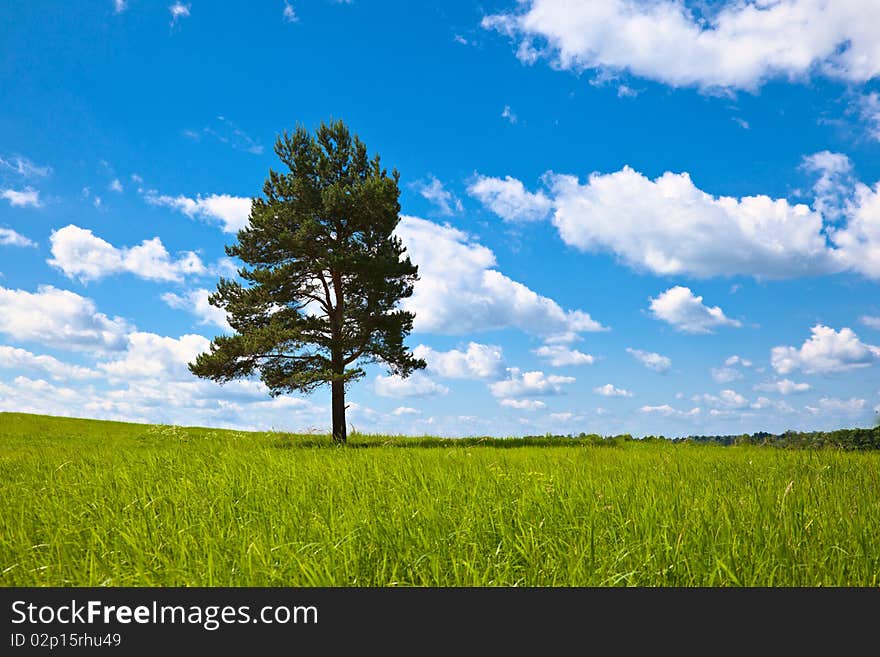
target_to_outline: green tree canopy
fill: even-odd
[[[426,365],[404,347],[404,339],[412,329],[414,314],[400,309],[399,302],[411,295],[418,270],[393,232],[399,221],[399,173],[394,169],[389,176],[377,155],[370,157],[364,144],[340,121],[321,124],[313,136],[303,126],[276,139],[275,152],[288,171],[270,170],[261,197],[253,199],[248,225],[237,234],[237,242],[226,247],[226,253],[246,263],[238,272],[246,284],[221,278],[209,303],[224,310],[235,333],[214,338],[207,353],[200,354],[189,367],[195,375],[222,382],[258,374],[273,395],[295,392],[309,393],[325,383],[331,384],[333,439],[346,443],[345,386],[365,374],[360,365],[378,361],[403,378]]]

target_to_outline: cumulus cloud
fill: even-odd
[[[633,393],[625,389],[616,387],[612,384],[609,383],[595,388],[592,390],[597,394],[608,397],[632,397]]]
[[[779,412],[788,413],[792,413],[796,412],[794,408],[784,401],[775,401],[763,396],[761,396],[749,405],[749,409],[760,410],[772,409]]]
[[[425,360],[429,370],[444,378],[459,379],[494,379],[503,376],[505,371],[503,351],[500,346],[470,342],[464,351],[456,349],[444,352],[436,350],[425,345],[418,345],[413,350],[414,356]]]
[[[700,415],[701,411],[700,407],[695,407],[687,411],[676,409],[667,404],[663,404],[661,405],[645,405],[640,408],[640,412],[647,414],[655,414],[667,417],[694,417]]]
[[[811,330],[812,335],[800,348],[785,346],[774,347],[771,351],[771,364],[778,373],[783,375],[799,370],[806,374],[840,372],[868,366],[880,360],[880,347],[863,343],[852,329],[844,327],[839,331],[817,323]]]
[[[684,274],[701,278],[744,275],[761,280],[822,275],[850,271],[872,278],[880,278],[880,181],[871,186],[854,180],[852,162],[843,154],[824,151],[803,157],[801,168],[815,175],[813,207],[763,195],[736,197],[714,196],[696,187],[688,173],[666,172],[652,180],[627,166],[615,173],[592,173],[584,184],[577,176],[548,172],[541,178],[548,192],[528,193],[518,179],[485,178],[483,191],[475,195],[485,206],[506,220],[538,220],[549,212],[563,242],[585,252],[611,252],[627,267],[662,275]]]
[[[83,282],[95,280],[114,274],[127,272],[148,280],[181,281],[185,275],[204,274],[206,269],[201,260],[193,251],[184,252],[176,261],[172,258],[158,237],[143,241],[139,246],[118,248],[96,236],[89,230],[71,224],[53,232],[50,237],[52,258],[47,263],[59,269],[69,278],[76,278]]]
[[[680,331],[688,333],[712,333],[714,328],[723,326],[740,327],[742,322],[728,318],[719,306],[709,307],[703,304],[703,297],[694,295],[688,287],[676,286],[665,291],[655,298],[650,299],[650,310],[654,317],[668,323]]]
[[[403,308],[416,313],[414,331],[448,334],[463,334],[511,327],[542,336],[605,330],[603,326],[581,310],[564,310],[552,299],[542,296],[498,271],[494,253],[462,231],[447,225],[440,225],[420,218],[403,216],[396,230],[413,262],[419,266],[420,280],[415,284],[413,296],[403,302]]]
[[[508,175],[503,179],[478,175],[467,188],[468,194],[480,201],[487,208],[506,221],[513,222],[525,222],[542,220],[547,216],[552,208],[552,201],[542,192],[532,193],[527,191],[522,182]]]
[[[742,378],[742,373],[738,370],[727,367],[720,368],[711,368],[710,371],[712,378],[719,383],[727,383]]]
[[[126,336],[126,349],[118,358],[98,363],[97,367],[108,375],[111,379],[129,381],[135,379],[188,380],[191,376],[186,364],[195,360],[199,354],[208,351],[210,343],[208,339],[200,335],[185,335],[178,338],[173,338],[146,332],[135,331]]]
[[[36,243],[22,235],[11,229],[4,228],[0,227],[0,246],[36,247]]]
[[[6,189],[0,190],[0,198],[6,199],[13,207],[42,207],[38,191],[28,187],[22,190]]]
[[[742,409],[749,406],[749,400],[742,395],[733,390],[726,389],[721,391],[718,395],[705,394],[692,396],[692,401],[705,404],[711,408],[722,409]]]
[[[498,401],[502,406],[519,410],[535,411],[546,408],[546,404],[538,400],[520,399],[502,399]]]
[[[396,398],[421,398],[444,395],[450,392],[448,388],[431,380],[428,376],[420,372],[416,372],[405,378],[395,375],[378,375],[374,382],[374,391],[380,396]]]
[[[863,324],[868,327],[876,330],[880,330],[880,317],[874,316],[862,315],[859,321]]]
[[[234,234],[247,225],[251,207],[251,198],[239,197],[223,194],[213,194],[203,197],[199,195],[195,199],[182,195],[175,196],[161,195],[154,191],[148,191],[143,195],[148,204],[171,208],[181,212],[191,218],[200,218],[220,222],[223,232]]]
[[[595,357],[577,350],[569,348],[563,345],[553,344],[541,346],[534,352],[537,356],[548,361],[550,365],[556,367],[586,365],[591,365],[595,363]]]
[[[728,2],[698,17],[683,1],[665,0],[637,3],[630,0],[593,0],[584,3],[565,0],[527,0],[508,11],[484,17],[482,27],[506,34],[517,42],[517,57],[526,64],[542,58],[550,60],[555,68],[574,71],[595,70],[599,77],[613,77],[624,72],[677,87],[740,89],[755,91],[769,79],[805,79],[815,73],[850,82],[863,82],[880,75],[880,43],[873,28],[880,22],[880,4],[855,0],[793,0]]]
[[[769,382],[762,383],[755,386],[756,390],[768,392],[776,392],[785,395],[806,392],[812,388],[807,382],[796,382],[786,378]]]
[[[839,225],[830,225],[827,230],[830,239],[836,247],[834,255],[842,268],[853,270],[871,278],[880,278],[880,180],[871,187],[860,182],[854,185],[849,199],[845,201],[842,213],[846,218],[846,222]]]
[[[858,110],[861,118],[866,125],[869,136],[875,140],[880,141],[880,93],[875,92],[859,97]]]
[[[815,196],[813,207],[827,218],[839,218],[842,214],[842,207],[851,192],[853,166],[851,161],[847,155],[824,150],[804,157],[801,165],[802,169],[817,175],[813,188]]]
[[[546,375],[541,371],[522,372],[517,368],[508,368],[507,379],[490,384],[489,388],[493,396],[500,398],[516,398],[536,396],[548,396],[565,394],[564,386],[574,382],[575,378],[567,376],[551,375]]]
[[[18,341],[30,341],[63,348],[97,350],[119,350],[125,347],[125,337],[132,327],[121,317],[110,318],[97,310],[93,301],[72,292],[49,286],[40,286],[37,292],[33,293],[22,290],[7,289],[0,286],[0,331]]]
[[[672,360],[667,357],[654,352],[650,352],[632,348],[627,348],[626,351],[647,368],[660,373],[665,373],[671,368]]]
[[[809,405],[805,407],[809,413],[823,415],[830,414],[853,415],[859,414],[865,409],[866,403],[866,399],[852,398],[846,400],[834,398],[822,397],[815,406]]]
[[[30,370],[44,373],[57,380],[78,379],[87,379],[99,377],[97,372],[89,368],[62,362],[52,356],[44,355],[38,355],[26,350],[0,344],[0,368],[22,370]]]
[[[10,386],[0,381],[0,410],[140,422],[213,426],[240,429],[310,431],[325,431],[329,411],[300,398],[288,396],[269,398],[266,388],[258,381],[235,381],[220,385],[211,381],[197,380],[190,376],[184,380],[149,378],[133,378],[131,382],[119,381],[123,386],[106,390],[86,382],[78,383],[75,388],[53,384],[45,380],[18,376]]]
[[[440,180],[431,174],[426,181],[418,181],[412,185],[423,198],[434,204],[440,214],[448,216],[452,215],[463,210],[462,202],[445,188]]]
[[[421,411],[412,407],[400,406],[391,411],[391,415],[395,416],[412,415],[417,415],[421,414]]]
[[[805,205],[761,195],[738,198],[713,196],[697,188],[688,174],[667,172],[652,180],[628,167],[614,173],[591,175],[585,185],[572,175],[547,175],[554,206],[553,222],[564,242],[580,250],[589,252],[610,251],[629,267],[664,275],[685,274],[703,277],[743,274],[761,278],[783,278],[837,271],[842,266],[833,259],[822,233],[823,217]]]
[[[208,289],[199,288],[180,295],[171,292],[162,294],[161,299],[172,308],[184,310],[198,318],[200,324],[210,324],[232,333],[232,329],[228,324],[226,312],[219,308],[210,304],[208,300],[211,293]]]
[[[748,368],[752,367],[753,363],[749,360],[741,357],[737,355],[732,355],[725,360],[725,366],[734,366],[738,365],[742,367]]]

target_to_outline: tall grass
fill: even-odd
[[[402,449],[413,440],[358,437],[353,449],[333,448],[325,438],[82,421],[0,413],[0,581],[3,585],[380,586],[831,586],[880,586],[880,454],[633,442],[610,448],[572,443],[537,446],[508,441],[504,450],[489,443],[422,440],[418,448]]]

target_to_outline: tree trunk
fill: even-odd
[[[345,415],[345,401],[344,382],[341,380],[333,380],[331,384],[332,394],[332,423],[333,441],[338,444],[346,444],[347,440],[346,422]]]

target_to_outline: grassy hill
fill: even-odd
[[[880,585],[880,453],[873,451],[767,449],[758,446],[539,437],[529,440],[453,439],[354,436],[354,449],[333,449],[328,437],[148,425],[0,413],[0,585],[153,585],[554,586]]]

